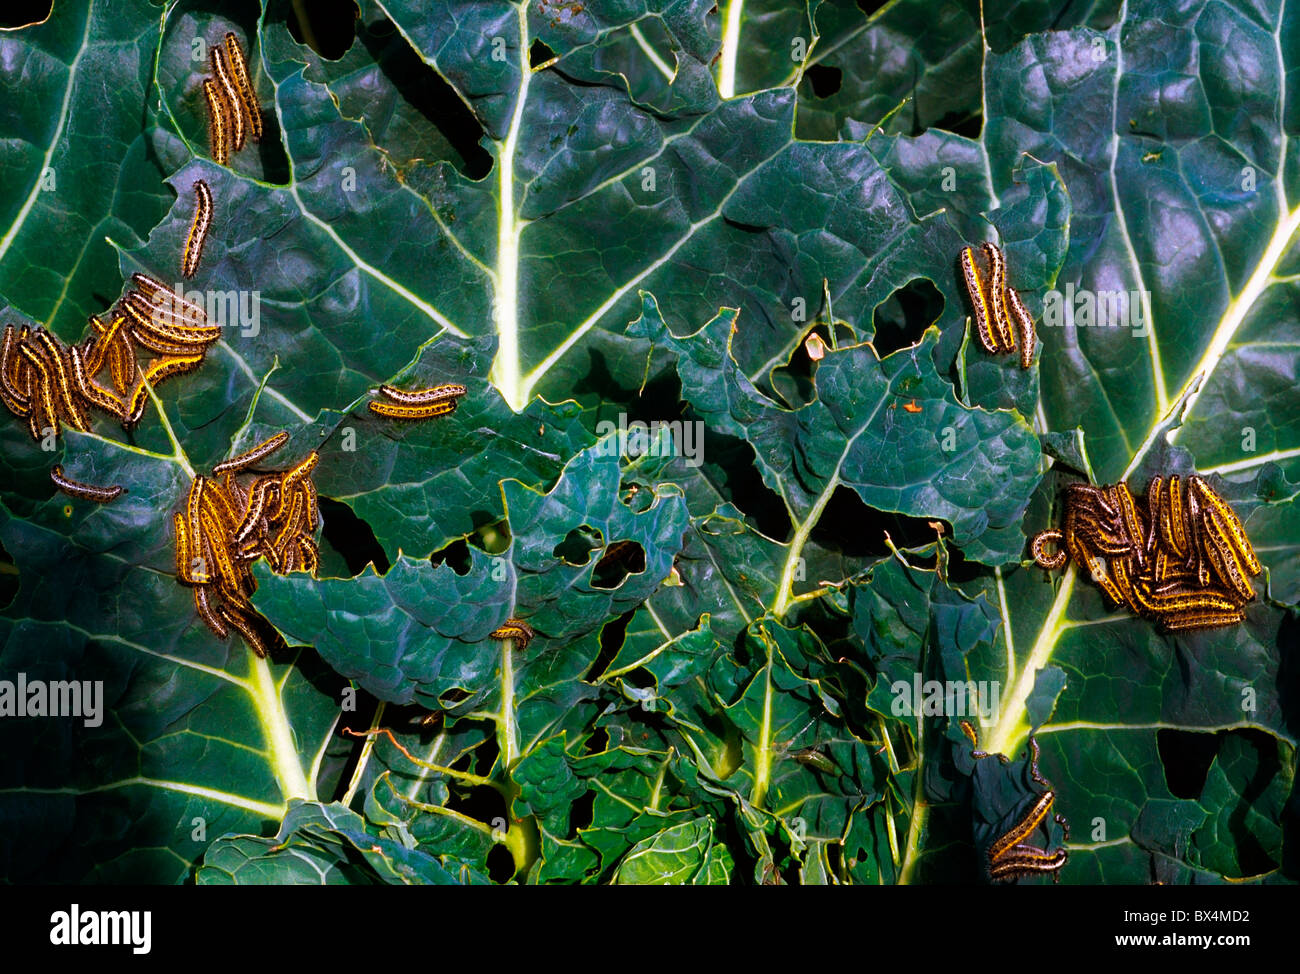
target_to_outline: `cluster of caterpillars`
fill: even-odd
[[[129,290],[107,322],[94,315],[90,317],[91,332],[82,342],[67,346],[43,328],[18,330],[6,325],[0,350],[0,396],[13,414],[27,419],[31,436],[38,441],[48,430],[58,435],[63,421],[81,432],[90,429],[88,410],[93,407],[114,416],[129,431],[141,421],[150,389],[164,380],[199,367],[209,346],[221,337],[221,327],[210,325],[203,307],[191,303],[154,278],[138,273],[132,275],[133,289]],[[137,347],[155,353],[143,367],[137,361]],[[111,385],[100,384],[99,377],[106,370]]]
[[[268,655],[264,622],[249,601],[257,586],[250,567],[262,557],[278,575],[298,570],[314,573],[319,563],[319,551],[314,535],[319,519],[317,493],[310,476],[320,457],[314,451],[288,471],[257,476],[243,483],[236,477],[281,448],[290,437],[282,431],[250,450],[214,466],[212,479],[197,475],[188,492],[184,510],[173,515],[176,543],[177,580],[192,587],[197,613],[219,638],[225,639],[233,628],[259,657]]]
[[[988,354],[1008,354],[1016,352],[1018,343],[1020,364],[1025,370],[1031,367],[1037,342],[1033,319],[1017,292],[1007,285],[1007,262],[1000,248],[986,241],[980,248],[987,268],[981,270],[973,248],[965,246],[959,256],[963,278],[972,307],[975,336]]]
[[[1110,600],[1173,631],[1233,625],[1244,620],[1243,607],[1256,596],[1250,579],[1263,571],[1240,520],[1230,505],[1202,478],[1192,474],[1185,483],[1176,475],[1153,477],[1144,500],[1135,499],[1125,482],[1109,486],[1071,485],[1066,492],[1063,528],[1041,531],[1031,540],[1030,553],[1038,565],[1049,570],[1061,568],[1070,560],[1092,577]]]
[[[453,383],[446,383],[431,387],[413,390],[404,390],[388,385],[381,385],[380,390],[381,398],[370,402],[367,407],[376,415],[386,418],[408,420],[422,420],[448,415],[456,410],[459,400],[468,393],[465,385]]]
[[[223,44],[213,46],[208,54],[213,76],[203,81],[203,90],[208,112],[210,152],[214,161],[221,165],[227,165],[231,151],[241,150],[249,139],[256,144],[262,140],[263,120],[255,88],[252,84],[244,54],[237,38],[232,32],[226,32]]]

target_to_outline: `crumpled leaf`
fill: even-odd
[[[500,645],[487,637],[508,618],[523,618],[536,632],[526,667],[540,673],[560,666],[573,671],[571,643],[647,597],[667,574],[687,521],[684,503],[667,491],[644,512],[632,512],[618,498],[619,458],[600,442],[573,458],[556,486],[545,495],[510,480],[503,485],[504,503],[513,539],[511,547],[496,558],[471,550],[469,570],[463,577],[446,564],[434,567],[402,557],[384,577],[369,572],[356,579],[319,579],[258,573],[259,586],[255,604],[290,640],[313,641],[326,661],[382,699],[405,704],[415,699],[431,709],[447,706],[443,699],[452,690],[465,695],[462,709],[494,705],[492,675],[499,667]],[[594,546],[604,549],[625,541],[644,552],[643,569],[617,580],[597,579],[590,548],[577,555],[562,548],[571,535],[588,530]],[[568,645],[563,661],[552,659]]]
[[[782,498],[788,508],[798,542],[813,528],[835,489],[841,484],[856,491],[866,504],[886,510],[944,519],[952,523],[954,538],[975,560],[1004,561],[1018,554],[1023,545],[1018,523],[1039,470],[1037,443],[1022,419],[1013,413],[966,409],[954,399],[951,386],[934,371],[929,353],[938,336],[929,332],[912,352],[879,359],[869,344],[829,352],[817,368],[818,399],[795,411],[781,407],[755,389],[730,355],[737,317],[734,311],[724,311],[685,340],[669,331],[653,298],[645,295],[642,315],[629,329],[629,334],[669,348],[677,358],[685,396],[708,425],[722,433],[749,438],[765,483]],[[778,614],[789,598],[789,567],[775,607]],[[926,417],[923,423],[912,420],[916,413],[900,408],[906,403]]]
[[[701,817],[685,823],[667,828],[650,838],[637,843],[621,862],[613,881],[618,884],[679,885],[727,885],[733,864],[726,846],[714,840],[712,820]]]
[[[228,836],[212,844],[197,874],[197,882],[206,885],[250,884],[365,885],[380,883],[398,883],[412,885],[468,885],[488,883],[487,878],[464,865],[442,861],[389,839],[368,834],[365,821],[360,815],[335,803],[292,802],[275,838],[266,840],[255,836]]]

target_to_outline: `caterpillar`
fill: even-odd
[[[53,383],[48,366],[41,355],[33,348],[24,343],[18,346],[19,354],[26,359],[33,371],[33,406],[31,414],[33,438],[40,440],[43,430],[50,429],[58,430],[59,412],[52,398]]]
[[[319,521],[319,506],[317,490],[311,479],[305,479],[301,483],[304,500],[304,527],[309,532],[314,531]]]
[[[51,468],[50,475],[51,479],[58,489],[73,497],[93,501],[97,503],[110,503],[126,492],[126,488],[119,485],[104,487],[79,482],[65,476],[61,465],[56,464]]]
[[[999,353],[1009,353],[1015,351],[1015,341],[1007,308],[1007,282],[1006,261],[1001,249],[994,244],[986,242],[982,246],[982,250],[989,267],[989,279],[988,298],[995,342]]]
[[[1018,292],[1009,286],[1007,262],[1002,249],[992,242],[983,242],[980,249],[989,270],[987,283],[981,279],[973,248],[967,246],[961,250],[959,261],[964,282],[974,313],[973,319],[976,336],[984,350],[990,354],[1009,354],[1019,350],[1019,361],[1023,369],[1031,368],[1037,345],[1033,319]]]
[[[268,654],[265,642],[252,623],[236,610],[224,604],[220,608],[220,615],[225,622],[242,636],[249,647],[260,658],[266,658]]]
[[[517,649],[524,650],[536,634],[532,627],[520,619],[510,618],[490,634],[490,638],[497,640],[513,640]]]
[[[193,343],[214,341],[221,336],[221,326],[205,324],[206,319],[196,319],[190,312],[179,313],[164,304],[155,304],[139,292],[133,291],[127,294],[124,304],[136,325],[143,328],[156,331],[162,336],[176,341]]]
[[[466,395],[467,389],[463,384],[447,383],[424,389],[407,391],[399,389],[389,385],[381,385],[380,393],[396,403],[406,405],[423,405],[460,397]]]
[[[193,572],[193,545],[191,536],[187,528],[186,516],[177,511],[173,516],[173,522],[175,541],[176,574],[178,579],[184,582],[193,584],[195,580]]]
[[[1127,562],[1123,559],[1115,559],[1110,566],[1110,577],[1122,596],[1123,601],[1129,608],[1135,612],[1152,607],[1144,603],[1129,574]]]
[[[0,340],[0,394],[7,408],[15,415],[21,417],[26,416],[31,410],[29,383],[19,376],[17,367],[24,362],[17,352],[18,343],[25,339],[27,330],[25,326],[21,336],[12,325],[7,325]]]
[[[1240,557],[1246,570],[1253,576],[1259,574],[1262,569],[1240,519],[1231,507],[1203,478],[1194,475],[1188,479],[1191,490],[1195,492],[1208,520],[1202,522],[1208,525],[1212,520],[1226,540]]]
[[[1211,588],[1204,588],[1193,590],[1182,589],[1161,593],[1150,590],[1146,582],[1142,587],[1147,589],[1143,594],[1144,602],[1154,611],[1162,612],[1195,611],[1229,611],[1238,608],[1238,604],[1222,590]]]
[[[206,310],[201,306],[188,301],[185,297],[161,282],[140,272],[134,272],[131,279],[133,284],[153,307],[163,306],[169,310],[173,306],[183,312],[181,316],[189,322],[207,322]]]
[[[971,756],[976,759],[982,759],[988,757],[988,752],[979,749],[977,734],[972,724],[967,720],[962,719],[959,723],[960,729],[970,742],[972,747]]]
[[[229,630],[222,616],[212,608],[207,586],[196,586],[193,590],[196,610],[203,621],[219,638],[226,639],[229,635]]]
[[[233,150],[238,151],[244,147],[246,139],[244,120],[240,95],[232,78],[223,49],[217,45],[209,50],[211,68],[216,80],[221,97],[224,116],[230,126],[230,139]]]
[[[1244,602],[1252,601],[1256,597],[1253,587],[1246,575],[1243,564],[1239,559],[1239,553],[1220,523],[1214,520],[1211,515],[1207,515],[1205,535],[1209,542],[1205,550],[1210,566],[1219,579]]]
[[[242,470],[252,466],[279,450],[289,439],[289,434],[285,432],[280,432],[265,440],[251,449],[226,460],[213,467],[213,473],[219,475]]]
[[[168,326],[156,322],[134,303],[128,303],[123,306],[131,322],[126,331],[136,343],[165,356],[176,356],[192,354],[196,348],[201,350],[206,348],[207,340],[197,340],[188,332],[175,331]]]
[[[377,401],[368,402],[369,409],[377,415],[386,418],[409,420],[422,420],[450,414],[456,410],[457,401],[452,398],[415,406]]]
[[[1039,566],[1049,570],[1056,570],[1064,567],[1069,559],[1068,552],[1062,547],[1064,540],[1063,532],[1053,529],[1038,532],[1030,541],[1030,555]],[[1058,546],[1057,552],[1052,556],[1045,555],[1044,548],[1048,543]]]
[[[997,354],[999,350],[984,289],[975,260],[973,247],[966,247],[961,251],[960,263],[965,285],[974,313],[973,320],[976,336],[984,350],[990,354]]]
[[[48,368],[48,375],[53,381],[51,396],[58,395],[54,400],[58,413],[78,430],[84,431],[89,429],[89,419],[81,408],[79,398],[73,394],[64,357],[66,353],[64,347],[45,329],[41,328],[36,330],[34,337],[40,346]]]
[[[201,510],[209,511],[218,522],[224,535],[229,536],[234,532],[241,520],[241,516],[236,510],[233,503],[226,490],[217,482],[209,480],[201,502]]]
[[[1023,817],[993,843],[989,851],[989,860],[992,864],[1002,857],[1014,846],[1018,845],[1042,824],[1055,799],[1054,792],[1049,790],[1038,797]]]
[[[229,547],[229,539],[220,522],[208,509],[204,508],[200,512],[200,522],[217,574],[217,578],[229,584],[235,584],[240,579],[240,572],[235,563],[234,556]]]
[[[1008,288],[1006,292],[1006,305],[1019,342],[1019,350],[1020,364],[1023,369],[1031,368],[1037,344],[1037,338],[1033,318],[1016,290]]]
[[[80,348],[73,345],[70,350],[74,380],[78,393],[91,404],[120,419],[125,416],[125,406],[120,399],[100,387],[90,376],[84,362]]]
[[[238,91],[249,126],[250,138],[255,143],[260,143],[263,132],[263,122],[260,108],[255,89],[252,84],[244,53],[235,34],[227,31],[224,38],[225,48],[234,81]]]
[[[182,278],[191,279],[197,271],[213,216],[213,201],[210,188],[204,180],[200,179],[194,182],[195,202],[194,213],[183,251],[181,270]]]
[[[284,516],[290,505],[290,494],[297,496],[298,492],[292,488],[312,472],[319,461],[319,454],[312,450],[305,459],[285,473],[281,478],[279,500],[275,512],[272,516],[272,520],[278,520]]]
[[[1244,620],[1244,614],[1239,608],[1229,611],[1218,612],[1212,611],[1191,611],[1173,614],[1162,621],[1168,631],[1179,631],[1195,629],[1220,627],[1237,624]]]
[[[302,569],[314,575],[319,567],[319,550],[312,538],[300,537],[297,542],[299,557]]]
[[[1133,544],[1133,554],[1140,568],[1145,566],[1144,545],[1146,530],[1137,511],[1134,499],[1127,485],[1121,482],[1112,487],[1111,494],[1122,521],[1127,536]]]
[[[989,872],[990,878],[994,880],[1009,880],[1025,875],[1050,872],[1055,880],[1059,879],[1059,872],[1068,860],[1068,850],[1061,849],[1051,853],[1030,845],[1017,845],[997,862],[990,865]]]
[[[1168,479],[1165,489],[1158,496],[1159,510],[1151,515],[1159,518],[1161,540],[1176,558],[1185,558],[1188,554],[1188,540],[1185,505],[1179,477],[1173,474]]]
[[[251,535],[262,519],[271,491],[278,488],[275,478],[267,477],[256,482],[250,490],[244,518],[234,536],[235,545],[242,545]]]
[[[296,490],[291,492],[293,499],[287,509],[287,514],[278,533],[272,543],[272,547],[278,551],[283,551],[285,545],[299,530],[302,511],[302,497],[301,492]],[[282,486],[281,494],[283,498],[285,492]]]
[[[319,568],[319,550],[313,539],[303,533],[305,524],[314,524],[317,515],[316,494],[309,475],[320,459],[315,450],[284,474],[259,476],[245,489],[235,475],[284,446],[290,435],[281,431],[247,451],[218,464],[211,479],[197,474],[188,492],[184,510],[173,515],[177,542],[177,578],[186,584],[212,584],[211,591],[195,596],[196,611],[219,636],[234,630],[240,634],[253,652],[264,657],[268,652],[268,639],[250,599],[258,587],[250,563],[264,557],[276,574],[306,569],[314,574]],[[211,566],[211,571],[195,571],[194,563]],[[266,513],[283,501],[283,508],[271,517]]]
[[[136,365],[133,348],[128,341],[116,340],[108,345],[107,354],[112,384],[119,395],[126,396],[135,385]]]
[[[1081,567],[1089,570],[1095,582],[1115,605],[1127,605],[1135,614],[1150,617],[1169,631],[1229,625],[1244,619],[1241,607],[1256,597],[1250,578],[1262,570],[1238,515],[1200,476],[1190,476],[1185,490],[1178,475],[1152,477],[1140,504],[1125,482],[1105,487],[1077,484],[1067,487],[1063,529],[1042,531],[1031,540],[1030,551],[1036,564],[1048,569],[1063,564],[1060,550],[1054,556],[1046,554],[1044,545],[1064,543],[1065,553]]]
[[[203,353],[195,353],[151,360],[144,373],[144,381],[152,385],[160,384],[164,380],[175,375],[186,373],[196,368],[202,363]]]
[[[228,164],[230,148],[228,128],[220,88],[212,79],[204,79],[203,90],[208,112],[210,152],[214,161],[220,165]]]

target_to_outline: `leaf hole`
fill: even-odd
[[[468,543],[463,539],[457,539],[431,555],[430,559],[431,565],[435,568],[441,564],[445,564],[449,567],[459,576],[467,576],[471,568],[471,555]]]
[[[588,789],[581,796],[574,800],[570,807],[569,822],[569,836],[576,836],[578,830],[590,827],[594,819],[594,805],[596,794],[594,789]]]
[[[837,322],[834,343],[831,337],[829,325],[820,321],[807,332],[798,344],[794,346],[786,363],[774,369],[771,375],[772,391],[792,409],[797,409],[813,400],[816,395],[814,380],[818,365],[831,351],[832,347],[845,347],[856,343],[857,339],[851,327],[846,322]]]
[[[955,112],[945,115],[929,127],[939,129],[973,140],[979,140],[982,132],[983,122],[982,115],[978,112],[973,113],[965,112]],[[923,134],[926,130],[924,126],[914,125],[911,135],[915,137]]]
[[[841,486],[836,489],[810,536],[810,540],[817,546],[853,562],[887,556],[891,553],[885,539],[886,533],[896,548],[920,548],[934,541],[938,534],[929,519],[913,517],[899,513],[884,511],[868,506],[852,488]],[[851,574],[854,569],[852,565],[845,565],[845,574]],[[815,581],[810,575],[808,585]],[[945,524],[945,532],[951,533]]]
[[[339,60],[350,49],[355,37],[357,20],[361,13],[353,0],[312,0],[311,4],[290,4],[286,24],[294,40],[298,43],[309,47],[322,57],[332,61]],[[299,12],[306,14],[306,22],[300,21]]]
[[[17,4],[0,14],[0,28],[21,28],[42,23],[50,16],[53,6],[53,0],[30,0],[24,4]]]
[[[438,698],[439,704],[446,709],[450,709],[472,696],[462,688],[454,687],[446,690],[441,693]]]
[[[620,492],[620,501],[627,507],[637,513],[646,511],[653,505],[655,494],[652,487],[634,482],[625,482]]]
[[[539,39],[535,39],[529,50],[529,62],[530,68],[535,69],[556,57],[555,52],[545,43]]]
[[[490,774],[493,766],[499,756],[499,747],[494,733],[487,733],[479,745],[462,755],[457,762],[460,766],[459,770],[463,770],[486,777]]]
[[[758,468],[753,446],[746,440],[726,434],[717,433],[706,427],[703,454],[706,459],[703,468],[711,483],[723,499],[731,502],[752,520],[757,530],[768,537],[784,538],[791,531],[788,512],[780,496],[766,485]]]
[[[584,566],[591,560],[591,553],[604,545],[603,536],[599,530],[585,524],[569,531],[563,540],[553,548],[552,554],[566,564],[575,567]]]
[[[320,495],[319,506],[323,522],[323,538],[342,559],[348,571],[348,577],[355,577],[365,570],[366,566],[373,564],[377,573],[383,575],[389,571],[390,563],[371,526],[346,505]]]
[[[508,882],[515,876],[515,866],[513,858],[509,851],[502,844],[496,844],[490,850],[486,858],[486,863],[489,877],[494,883],[503,884]]]
[[[602,753],[608,749],[609,745],[609,735],[607,730],[603,727],[597,727],[587,740],[585,746],[585,754],[597,754]]]
[[[488,175],[493,165],[491,154],[480,144],[486,132],[449,83],[420,57],[389,18],[381,18],[363,26],[357,33],[358,38],[405,103],[417,112],[448,142],[458,158],[449,159],[467,178],[479,180]],[[409,149],[386,144],[382,146],[402,168],[415,160],[409,158]],[[454,212],[444,212],[443,216],[454,220]]]
[[[490,555],[496,555],[503,554],[510,546],[512,539],[508,523],[505,519],[491,521],[480,526],[472,537],[475,546]]]
[[[495,819],[505,819],[507,814],[505,802],[500,793],[491,787],[483,786],[456,787],[451,789],[444,807],[486,824],[490,824]]]
[[[627,627],[637,610],[633,609],[626,612],[602,627],[599,636],[600,650],[596,658],[583,677],[584,682],[592,683],[600,678],[617,655],[625,640]]]
[[[886,300],[876,307],[873,318],[874,334],[872,344],[882,358],[897,351],[917,344],[928,327],[939,319],[944,307],[944,299],[933,282],[917,277],[892,293]]]
[[[838,92],[841,88],[843,73],[841,69],[821,64],[813,64],[806,69],[805,75],[811,83],[813,94],[818,98],[826,98]]]
[[[608,546],[602,556],[593,568],[591,582],[593,588],[611,590],[620,587],[630,575],[641,574],[646,570],[646,558],[644,548],[637,542],[629,540],[619,540]]]
[[[1197,799],[1203,791],[1211,765],[1219,747],[1215,734],[1171,729],[1162,729],[1157,732],[1157,745],[1165,776],[1166,783],[1171,793],[1181,799]]]
[[[1211,813],[1219,816],[1219,827],[1230,833],[1237,868],[1243,876],[1258,875],[1275,870],[1278,864],[1262,844],[1249,819],[1261,800],[1268,801],[1270,791],[1275,793],[1282,768],[1277,738],[1262,730],[1247,728],[1212,733],[1165,729],[1157,731],[1157,744],[1168,787],[1177,798],[1188,800],[1204,800],[1210,771],[1216,763],[1221,780],[1211,787],[1211,794],[1217,798],[1224,778],[1234,793],[1230,807],[1213,809]]]

